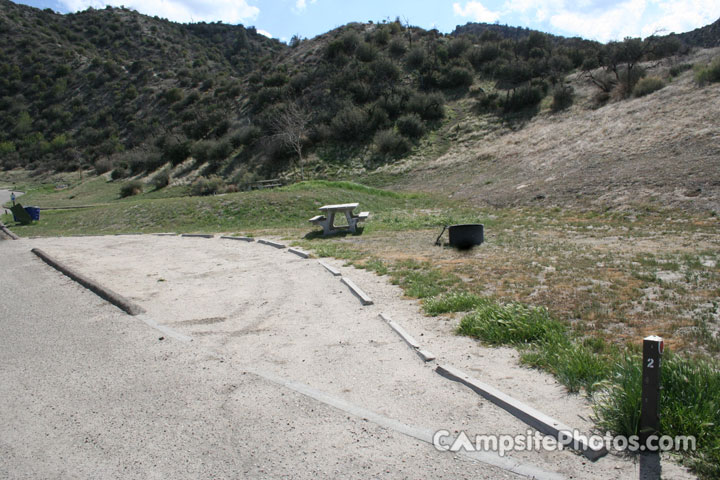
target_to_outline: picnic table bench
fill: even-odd
[[[323,226],[323,236],[331,235],[343,231],[349,231],[355,234],[358,223],[367,219],[370,212],[362,212],[357,215],[353,214],[353,210],[358,207],[359,203],[346,203],[348,204],[326,205],[319,208],[325,215],[317,215],[308,221],[313,224]],[[335,215],[339,213],[345,215],[348,225],[346,226],[334,226]]]
[[[268,180],[263,180],[255,182],[250,188],[261,189],[280,187],[282,186],[282,181],[279,179],[272,179]]]

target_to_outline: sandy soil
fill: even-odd
[[[375,304],[363,307],[338,278],[331,275],[314,259],[305,259],[263,244],[215,239],[146,236],[109,236],[20,240],[29,248],[37,247],[146,308],[150,318],[192,337],[197,345],[226,354],[239,369],[259,370],[304,384],[403,423],[433,430],[464,431],[468,434],[525,434],[529,427],[466,388],[438,376],[432,363],[424,364],[377,315],[383,312],[402,325],[444,364],[452,365],[585,433],[590,433],[592,409],[584,398],[568,394],[551,376],[519,366],[514,350],[482,347],[471,339],[455,336],[452,321],[422,316],[416,302],[404,299],[401,290],[374,274],[330,261],[374,299]],[[612,454],[594,463],[570,451],[556,452],[512,452],[512,458],[570,478],[637,478],[638,466],[632,461]],[[669,461],[662,462],[666,478],[694,478]]]

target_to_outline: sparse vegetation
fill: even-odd
[[[132,181],[128,182],[123,185],[120,190],[120,197],[124,198],[136,195],[142,193],[142,183],[136,179]]]
[[[716,58],[708,65],[704,67],[698,66],[695,73],[695,79],[698,84],[702,86],[711,83],[720,82],[720,58]]]
[[[168,186],[170,181],[170,173],[168,169],[163,169],[154,176],[152,180],[152,183],[155,189],[158,190],[164,188]]]
[[[649,94],[659,90],[665,87],[665,82],[661,78],[655,77],[647,77],[638,81],[633,90],[633,95],[636,97],[641,97]]]

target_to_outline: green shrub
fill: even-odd
[[[371,65],[371,68],[374,74],[374,80],[376,83],[385,82],[394,82],[400,77],[400,71],[394,62],[384,57],[380,57],[373,61]]]
[[[570,86],[561,85],[556,88],[553,93],[553,100],[551,106],[551,110],[555,112],[561,111],[566,109],[573,105],[574,97],[574,89]]]
[[[173,88],[165,92],[164,97],[167,103],[170,104],[180,101],[183,97],[183,91],[179,88]]]
[[[120,190],[120,197],[124,198],[142,193],[142,183],[136,179],[132,181],[128,182],[123,185]]]
[[[499,104],[505,113],[520,112],[537,106],[542,101],[543,95],[542,90],[537,87],[527,86],[515,90],[507,99],[500,99]]]
[[[391,129],[387,129],[376,133],[373,141],[376,151],[382,155],[397,157],[402,155],[408,152],[410,148],[408,141],[402,136]]]
[[[409,138],[418,138],[425,134],[425,128],[420,116],[414,113],[413,113],[400,116],[396,122],[396,125],[399,132],[403,135]]]
[[[162,152],[162,156],[163,160],[168,161],[174,166],[179,164],[186,160],[191,155],[191,142],[187,141],[178,142],[174,141],[164,145]]]
[[[116,166],[112,171],[111,176],[112,181],[117,180],[127,177],[129,173],[127,169],[123,167],[120,166]]]
[[[665,82],[661,78],[655,77],[647,77],[638,81],[633,90],[633,95],[636,97],[642,97],[661,89],[665,87]]]
[[[449,58],[456,58],[460,56],[473,46],[470,41],[467,37],[463,36],[455,38],[449,42],[447,49]]]
[[[474,80],[473,73],[466,68],[456,66],[451,68],[444,76],[442,83],[444,88],[468,88],[472,85]]]
[[[400,38],[396,37],[397,38],[393,38],[389,44],[388,49],[390,54],[395,57],[401,57],[406,53],[407,49],[406,43]]]
[[[682,63],[684,64],[679,64],[674,66],[670,68],[669,73],[671,77],[676,77],[682,73],[689,70],[693,68],[693,65],[688,63]]]
[[[479,97],[477,101],[477,107],[480,112],[493,112],[497,110],[499,101],[499,97],[497,93],[486,94],[482,93]]]
[[[439,92],[429,93],[423,93],[419,92],[412,95],[408,101],[407,106],[408,111],[416,113],[424,120],[429,121],[442,119],[444,116],[444,104],[445,100],[443,95]]]
[[[416,46],[411,49],[407,55],[406,60],[406,64],[409,69],[414,70],[420,69],[423,65],[426,57],[426,53],[424,49],[420,46]]]
[[[224,186],[224,181],[219,177],[214,175],[208,178],[202,176],[197,178],[191,185],[190,190],[190,194],[194,196],[205,196],[220,193]]]
[[[261,131],[259,127],[252,125],[247,125],[242,127],[241,127],[232,135],[230,140],[231,144],[235,149],[243,145],[250,145],[261,136]]]
[[[222,140],[201,140],[203,141],[196,142],[191,149],[191,153],[194,158],[200,162],[212,162],[216,163],[226,158],[233,151],[230,142]]]
[[[169,185],[170,179],[170,173],[169,169],[165,168],[154,176],[152,183],[156,190],[159,190]]]
[[[702,86],[711,83],[720,82],[720,57],[715,59],[706,67],[697,67],[695,74],[695,79],[698,84]]]
[[[383,46],[387,44],[390,40],[391,36],[390,29],[385,26],[381,26],[383,27],[378,27],[374,33],[373,37],[373,41],[378,45]]]
[[[284,73],[280,72],[276,72],[266,77],[263,81],[263,85],[266,87],[280,87],[286,84],[289,80],[288,76]]]
[[[113,169],[113,164],[111,160],[105,157],[104,157],[97,160],[94,164],[94,169],[96,174],[100,175],[108,172]]]
[[[467,58],[468,60],[476,70],[480,70],[484,65],[497,59],[501,54],[500,48],[494,44],[488,44],[481,47],[475,47],[469,50],[467,54]]]
[[[374,60],[377,56],[378,52],[376,48],[371,44],[365,42],[361,42],[358,46],[355,52],[356,57],[363,62],[370,62]]]
[[[331,128],[335,137],[344,141],[355,141],[361,139],[365,132],[367,127],[367,115],[365,111],[355,106],[348,106],[338,112],[331,122]]]

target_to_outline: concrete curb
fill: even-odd
[[[102,298],[129,314],[135,316],[145,312],[143,308],[120,295],[90,279],[57,261],[38,248],[33,248],[31,251],[47,264],[64,274],[93,292]]]
[[[244,371],[291,390],[360,419],[428,444],[435,446],[434,437],[435,429],[418,427],[409,425],[348,402],[341,398],[318,390],[310,386],[280,377],[273,373],[247,367]],[[490,451],[477,451],[469,452],[462,449],[456,452],[448,452],[454,455],[458,455],[474,461],[481,462],[529,479],[540,480],[560,480],[564,478],[562,475],[542,469],[514,458],[502,457],[496,452]]]
[[[587,458],[592,461],[596,461],[608,453],[604,446],[598,450],[591,448],[586,441],[578,436],[570,427],[507,395],[491,386],[479,381],[452,367],[438,365],[435,370],[440,375],[451,380],[456,381],[468,387],[494,404],[507,411],[520,420],[544,434],[552,436],[565,446],[579,451]]]
[[[430,362],[435,360],[436,359],[435,355],[428,351],[418,348],[420,349],[416,349],[416,352],[421,359],[425,362]]]
[[[301,257],[305,259],[309,258],[309,254],[298,249],[293,248],[289,248],[288,251],[289,252]]]
[[[0,223],[0,230],[9,237],[13,240],[19,240],[19,237],[11,231],[1,222]]]
[[[154,236],[168,237],[173,236],[177,236],[180,234],[174,233],[155,233]]]
[[[281,249],[286,248],[286,246],[282,244],[278,243],[268,240],[263,239],[259,239],[258,242],[259,243],[271,246],[275,248]]]
[[[222,239],[233,240],[249,242],[255,242],[254,238],[241,236],[237,237],[231,236],[221,236],[220,238]]]
[[[318,263],[322,266],[333,275],[336,276],[341,276],[341,272],[323,261],[319,260],[318,259]]]
[[[414,337],[413,337],[398,324],[394,322],[391,318],[382,313],[378,315],[413,349],[419,349],[420,345]]]
[[[214,235],[210,234],[182,234],[181,237],[196,238],[208,238],[206,239],[214,238]]]
[[[378,316],[387,323],[418,355],[424,362],[429,362],[436,359],[435,355],[428,351],[421,348],[421,346],[417,340],[413,337],[401,326],[393,321],[390,317],[382,313]]]
[[[352,293],[356,295],[360,300],[363,305],[369,305],[373,304],[372,299],[353,282],[353,281],[346,277],[341,278],[341,282],[348,286]]]

